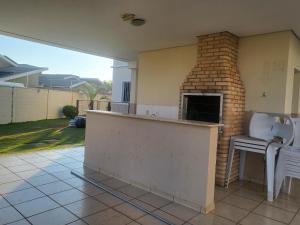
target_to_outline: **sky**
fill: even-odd
[[[101,57],[60,48],[15,38],[6,36],[0,35],[0,54],[5,55],[12,59],[18,63],[23,64],[28,64],[41,67],[47,67],[49,71],[45,71],[44,73],[53,74],[72,74],[77,75],[81,77],[97,78],[101,80],[112,80],[112,70],[113,60],[108,58]]]

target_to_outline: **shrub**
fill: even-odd
[[[74,119],[74,117],[78,115],[78,110],[75,106],[69,105],[65,105],[67,106],[64,106],[62,111],[65,117],[72,119]]]

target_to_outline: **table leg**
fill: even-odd
[[[274,197],[274,183],[275,165],[275,157],[277,153],[277,148],[274,147],[270,145],[267,150],[266,160],[267,162],[267,191],[268,189],[267,197],[268,201],[272,202]]]
[[[244,151],[240,150],[240,165],[239,176],[240,180],[243,180],[244,179],[244,175],[246,160],[246,151]]]

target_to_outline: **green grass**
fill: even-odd
[[[29,151],[38,150],[46,150],[58,148],[62,148],[76,146],[84,144],[85,133],[85,129],[79,128],[68,128],[68,119],[53,119],[51,120],[43,120],[31,122],[17,123],[10,124],[0,125],[0,153],[12,153]]]

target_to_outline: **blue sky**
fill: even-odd
[[[28,64],[42,67],[46,67],[50,70],[43,72],[48,73],[71,74],[78,75],[82,77],[88,77],[97,78],[101,80],[112,80],[112,68],[113,60],[111,59],[96,56],[78,52],[46,45],[24,40],[1,35],[0,36],[0,54],[5,55],[9,57],[18,63],[23,64]]]

